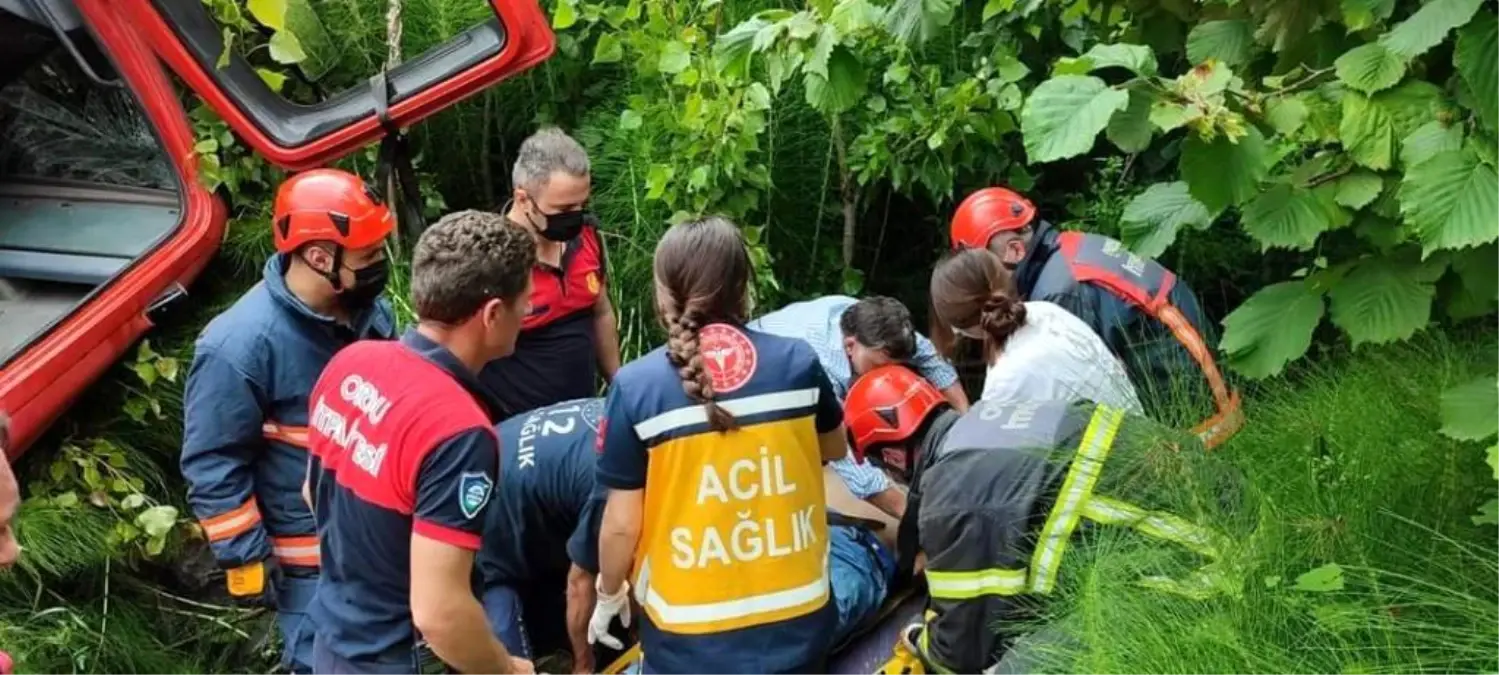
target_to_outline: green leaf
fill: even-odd
[[[1388,18],[1393,12],[1396,0],[1342,0],[1341,5],[1343,21],[1349,32],[1360,31]]]
[[[139,493],[132,493],[123,498],[120,503],[121,507],[130,510],[138,508],[144,505],[146,501],[145,496]]]
[[[1309,109],[1305,102],[1298,97],[1281,97],[1269,100],[1266,105],[1266,120],[1280,135],[1289,136],[1301,128],[1309,114]]]
[[[1265,248],[1286,248],[1296,250],[1310,250],[1321,233],[1346,224],[1350,215],[1336,204],[1328,192],[1294,187],[1288,184],[1278,184],[1265,191],[1248,203],[1242,211],[1242,225],[1244,229]]]
[[[646,199],[651,200],[660,199],[664,194],[667,185],[674,173],[674,169],[671,165],[657,164],[652,164],[648,172],[646,182],[647,191]]]
[[[1254,47],[1253,30],[1249,23],[1243,20],[1220,20],[1201,23],[1195,26],[1188,35],[1186,41],[1187,56],[1192,64],[1199,64],[1214,59],[1228,66],[1237,66],[1248,62],[1252,56]]]
[[[1404,77],[1406,69],[1405,61],[1399,56],[1378,43],[1369,43],[1350,50],[1338,58],[1335,62],[1336,72],[1339,79],[1351,87],[1369,94],[1394,86]]]
[[[1298,576],[1292,588],[1297,591],[1318,593],[1340,591],[1345,588],[1343,571],[1337,563],[1331,563],[1309,571]]]
[[[1345,150],[1354,161],[1369,168],[1378,170],[1390,168],[1394,149],[1394,127],[1390,116],[1382,106],[1371,104],[1370,99],[1360,94],[1349,92],[1344,94],[1342,101],[1342,118],[1339,130],[1339,135]]]
[[[1030,70],[1026,65],[1013,55],[1009,54],[1004,54],[997,58],[996,73],[1001,82],[1008,83],[1018,82],[1029,74]]]
[[[828,114],[837,114],[851,109],[859,103],[866,93],[867,79],[863,66],[850,50],[839,46],[833,52],[828,61],[828,74],[826,78],[810,73],[805,77],[806,100],[815,109]]]
[[[675,75],[685,70],[690,65],[691,57],[690,48],[686,43],[674,40],[664,46],[658,60],[658,70],[664,74]]]
[[[1493,263],[1499,255],[1499,248],[1492,244],[1465,250],[1455,253],[1452,258],[1452,268],[1459,276],[1465,288],[1478,298],[1488,301],[1499,300],[1499,266]]]
[[[1472,95],[1478,117],[1490,131],[1499,130],[1499,19],[1491,12],[1486,11],[1481,13],[1471,22],[1458,31],[1454,61],[1457,68]]]
[[[839,37],[837,29],[831,24],[823,24],[810,57],[805,66],[807,72],[816,74],[828,78],[827,65],[834,49],[838,45]]]
[[[643,125],[643,116],[639,113],[631,109],[625,109],[621,114],[619,122],[619,129],[626,131],[638,129]]]
[[[1493,167],[1479,161],[1475,154],[1466,150],[1444,151],[1408,170],[1399,192],[1400,205],[1405,221],[1413,227],[1423,246],[1423,256],[1436,250],[1468,248],[1499,239],[1499,192],[1494,188],[1499,177]]]
[[[1499,498],[1494,498],[1489,500],[1479,507],[1478,513],[1471,517],[1472,522],[1476,525],[1494,525],[1499,524]]]
[[[1499,444],[1488,448],[1486,452],[1486,463],[1490,466],[1493,473],[1493,478],[1499,482]]]
[[[1356,170],[1338,179],[1336,183],[1336,203],[1351,209],[1360,209],[1372,202],[1379,195],[1383,188],[1383,180],[1379,175],[1363,170]]]
[[[255,68],[257,74],[273,92],[280,93],[284,86],[287,76],[281,73],[265,68]]]
[[[1266,378],[1280,373],[1288,363],[1302,357],[1310,346],[1313,335],[1324,314],[1323,296],[1303,280],[1272,284],[1255,293],[1223,320],[1225,329],[1220,346],[1228,357],[1228,362],[1236,371],[1253,378]]]
[[[1128,105],[1129,94],[1124,91],[1112,88],[1096,77],[1067,75],[1049,79],[1033,90],[1022,111],[1021,122],[1024,144],[1029,160],[1034,163],[1048,162],[1083,154],[1093,147],[1097,134],[1104,129],[1112,115]]]
[[[1451,30],[1469,22],[1484,0],[1433,0],[1424,5],[1407,19],[1379,38],[1379,42],[1391,51],[1406,59],[1414,59],[1442,42]]]
[[[896,0],[887,9],[884,18],[885,31],[898,42],[920,44],[932,38],[952,21],[959,0]]]
[[[1184,105],[1167,100],[1157,100],[1152,105],[1149,115],[1149,119],[1152,124],[1163,132],[1169,132],[1203,116],[1200,107]]]
[[[820,25],[812,12],[804,10],[796,13],[786,22],[787,36],[795,40],[805,40],[818,32]]]
[[[1121,240],[1134,252],[1144,257],[1157,258],[1173,243],[1181,227],[1206,228],[1214,219],[1214,214],[1190,195],[1187,184],[1181,181],[1153,184],[1128,203],[1122,213]]]
[[[606,32],[600,35],[596,43],[591,64],[606,64],[620,62],[623,58],[623,43],[612,33]]]
[[[153,365],[148,362],[137,362],[131,367],[137,375],[148,387],[154,384],[158,378],[159,374]]]
[[[230,27],[223,27],[221,34],[222,49],[215,63],[215,69],[222,70],[229,66],[231,58],[234,53],[234,44],[237,38],[237,34]]]
[[[1013,8],[1015,0],[987,0],[982,11],[981,22],[987,22],[994,17]]]
[[[1151,142],[1154,129],[1150,120],[1150,115],[1153,99],[1148,93],[1138,90],[1130,90],[1128,105],[1114,114],[1109,121],[1106,132],[1107,138],[1123,151],[1127,153],[1138,153],[1148,148]]]
[[[312,5],[313,0],[286,0],[284,29],[296,36],[299,45],[306,54],[306,58],[298,62],[297,66],[310,81],[318,81],[336,66],[343,55],[343,47],[322,21],[317,11]]]
[[[1259,193],[1259,184],[1268,172],[1269,160],[1264,138],[1254,126],[1248,126],[1245,135],[1235,143],[1222,134],[1207,142],[1192,134],[1184,141],[1180,166],[1181,175],[1187,181],[1193,196],[1211,211],[1215,212],[1244,203]]]
[[[1404,264],[1389,258],[1366,258],[1355,265],[1349,273],[1331,288],[1328,294],[1332,321],[1348,334],[1354,346],[1364,343],[1385,343],[1407,339],[1428,325],[1435,288],[1433,284],[1422,282],[1419,277],[1421,270],[1418,265]]]
[[[1445,151],[1455,151],[1462,148],[1463,140],[1463,129],[1458,126],[1446,126],[1439,120],[1432,120],[1414,131],[1401,141],[1400,162],[1409,169]]]
[[[147,541],[145,547],[145,551],[148,557],[153,557],[158,556],[164,551],[166,542],[166,537],[164,533],[163,535],[150,537]]]
[[[176,522],[178,513],[175,507],[164,505],[152,507],[141,512],[135,517],[135,524],[141,528],[151,537],[162,537],[169,533]]]
[[[287,5],[285,0],[247,0],[246,7],[255,20],[274,31],[284,30]]]
[[[159,359],[155,362],[155,366],[160,376],[170,382],[175,382],[179,371],[179,363],[176,358],[164,357]]]
[[[56,495],[52,500],[54,505],[65,508],[76,506],[80,503],[78,495],[72,491],[69,491]]]
[[[768,89],[760,82],[754,82],[746,89],[745,96],[745,105],[746,109],[756,111],[768,110],[771,106],[771,95]]]
[[[720,67],[731,70],[736,70],[748,67],[748,60],[752,53],[752,46],[755,37],[761,29],[771,24],[761,17],[753,17],[735,26],[718,37],[713,46],[715,59]]]
[[[1482,441],[1499,434],[1499,389],[1499,381],[1492,374],[1465,383],[1445,391],[1441,396],[1440,403],[1441,433],[1455,439],[1465,441]]]
[[[278,63],[287,64],[295,64],[305,60],[307,56],[296,36],[289,31],[283,30],[273,34],[268,43],[269,52],[272,59]]]
[[[1090,71],[1113,67],[1124,68],[1140,76],[1152,76],[1158,73],[1158,65],[1154,52],[1147,46],[1128,44],[1101,44],[1093,47],[1080,58],[1090,63]]]
[[[552,19],[552,28],[556,30],[564,30],[574,25],[577,21],[576,0],[557,0],[555,9]]]

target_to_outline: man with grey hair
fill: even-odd
[[[618,327],[606,287],[607,261],[596,218],[586,210],[591,190],[590,163],[586,152],[576,140],[553,126],[538,131],[521,143],[512,173],[513,195],[504,211],[507,218],[530,235],[535,244],[537,262],[532,269],[533,311],[526,317],[514,355],[488,364],[479,378],[504,407],[507,415],[514,415],[567,400],[597,396],[597,375],[609,381],[620,366]]]

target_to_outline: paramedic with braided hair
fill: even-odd
[[[831,596],[827,562],[829,543],[822,464],[846,455],[841,409],[814,351],[803,341],[764,334],[744,327],[752,269],[744,241],[736,225],[717,217],[674,225],[659,242],[654,258],[657,312],[670,335],[668,344],[621,368],[607,394],[596,480],[609,490],[600,533],[597,599],[588,638],[615,645],[607,632],[614,616],[629,624],[629,591],[641,605],[642,673],[820,672],[836,631],[837,610]]]

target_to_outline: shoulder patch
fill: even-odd
[[[726,324],[716,323],[703,327],[699,333],[699,349],[704,358],[704,366],[711,378],[715,394],[731,393],[747,384],[754,374],[757,366],[757,353],[753,343],[741,330]]]
[[[493,480],[487,475],[481,472],[465,472],[461,475],[458,487],[458,499],[460,508],[466,518],[472,519],[479,514],[490,499],[493,489]]]

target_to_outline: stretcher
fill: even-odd
[[[902,629],[919,620],[926,603],[924,587],[904,587],[893,592],[887,598],[876,615],[832,651],[825,672],[838,675],[867,675],[879,673],[903,674],[925,674],[920,662],[903,647],[900,637]],[[637,642],[600,672],[609,675],[639,672],[637,667],[641,654],[640,646]]]

